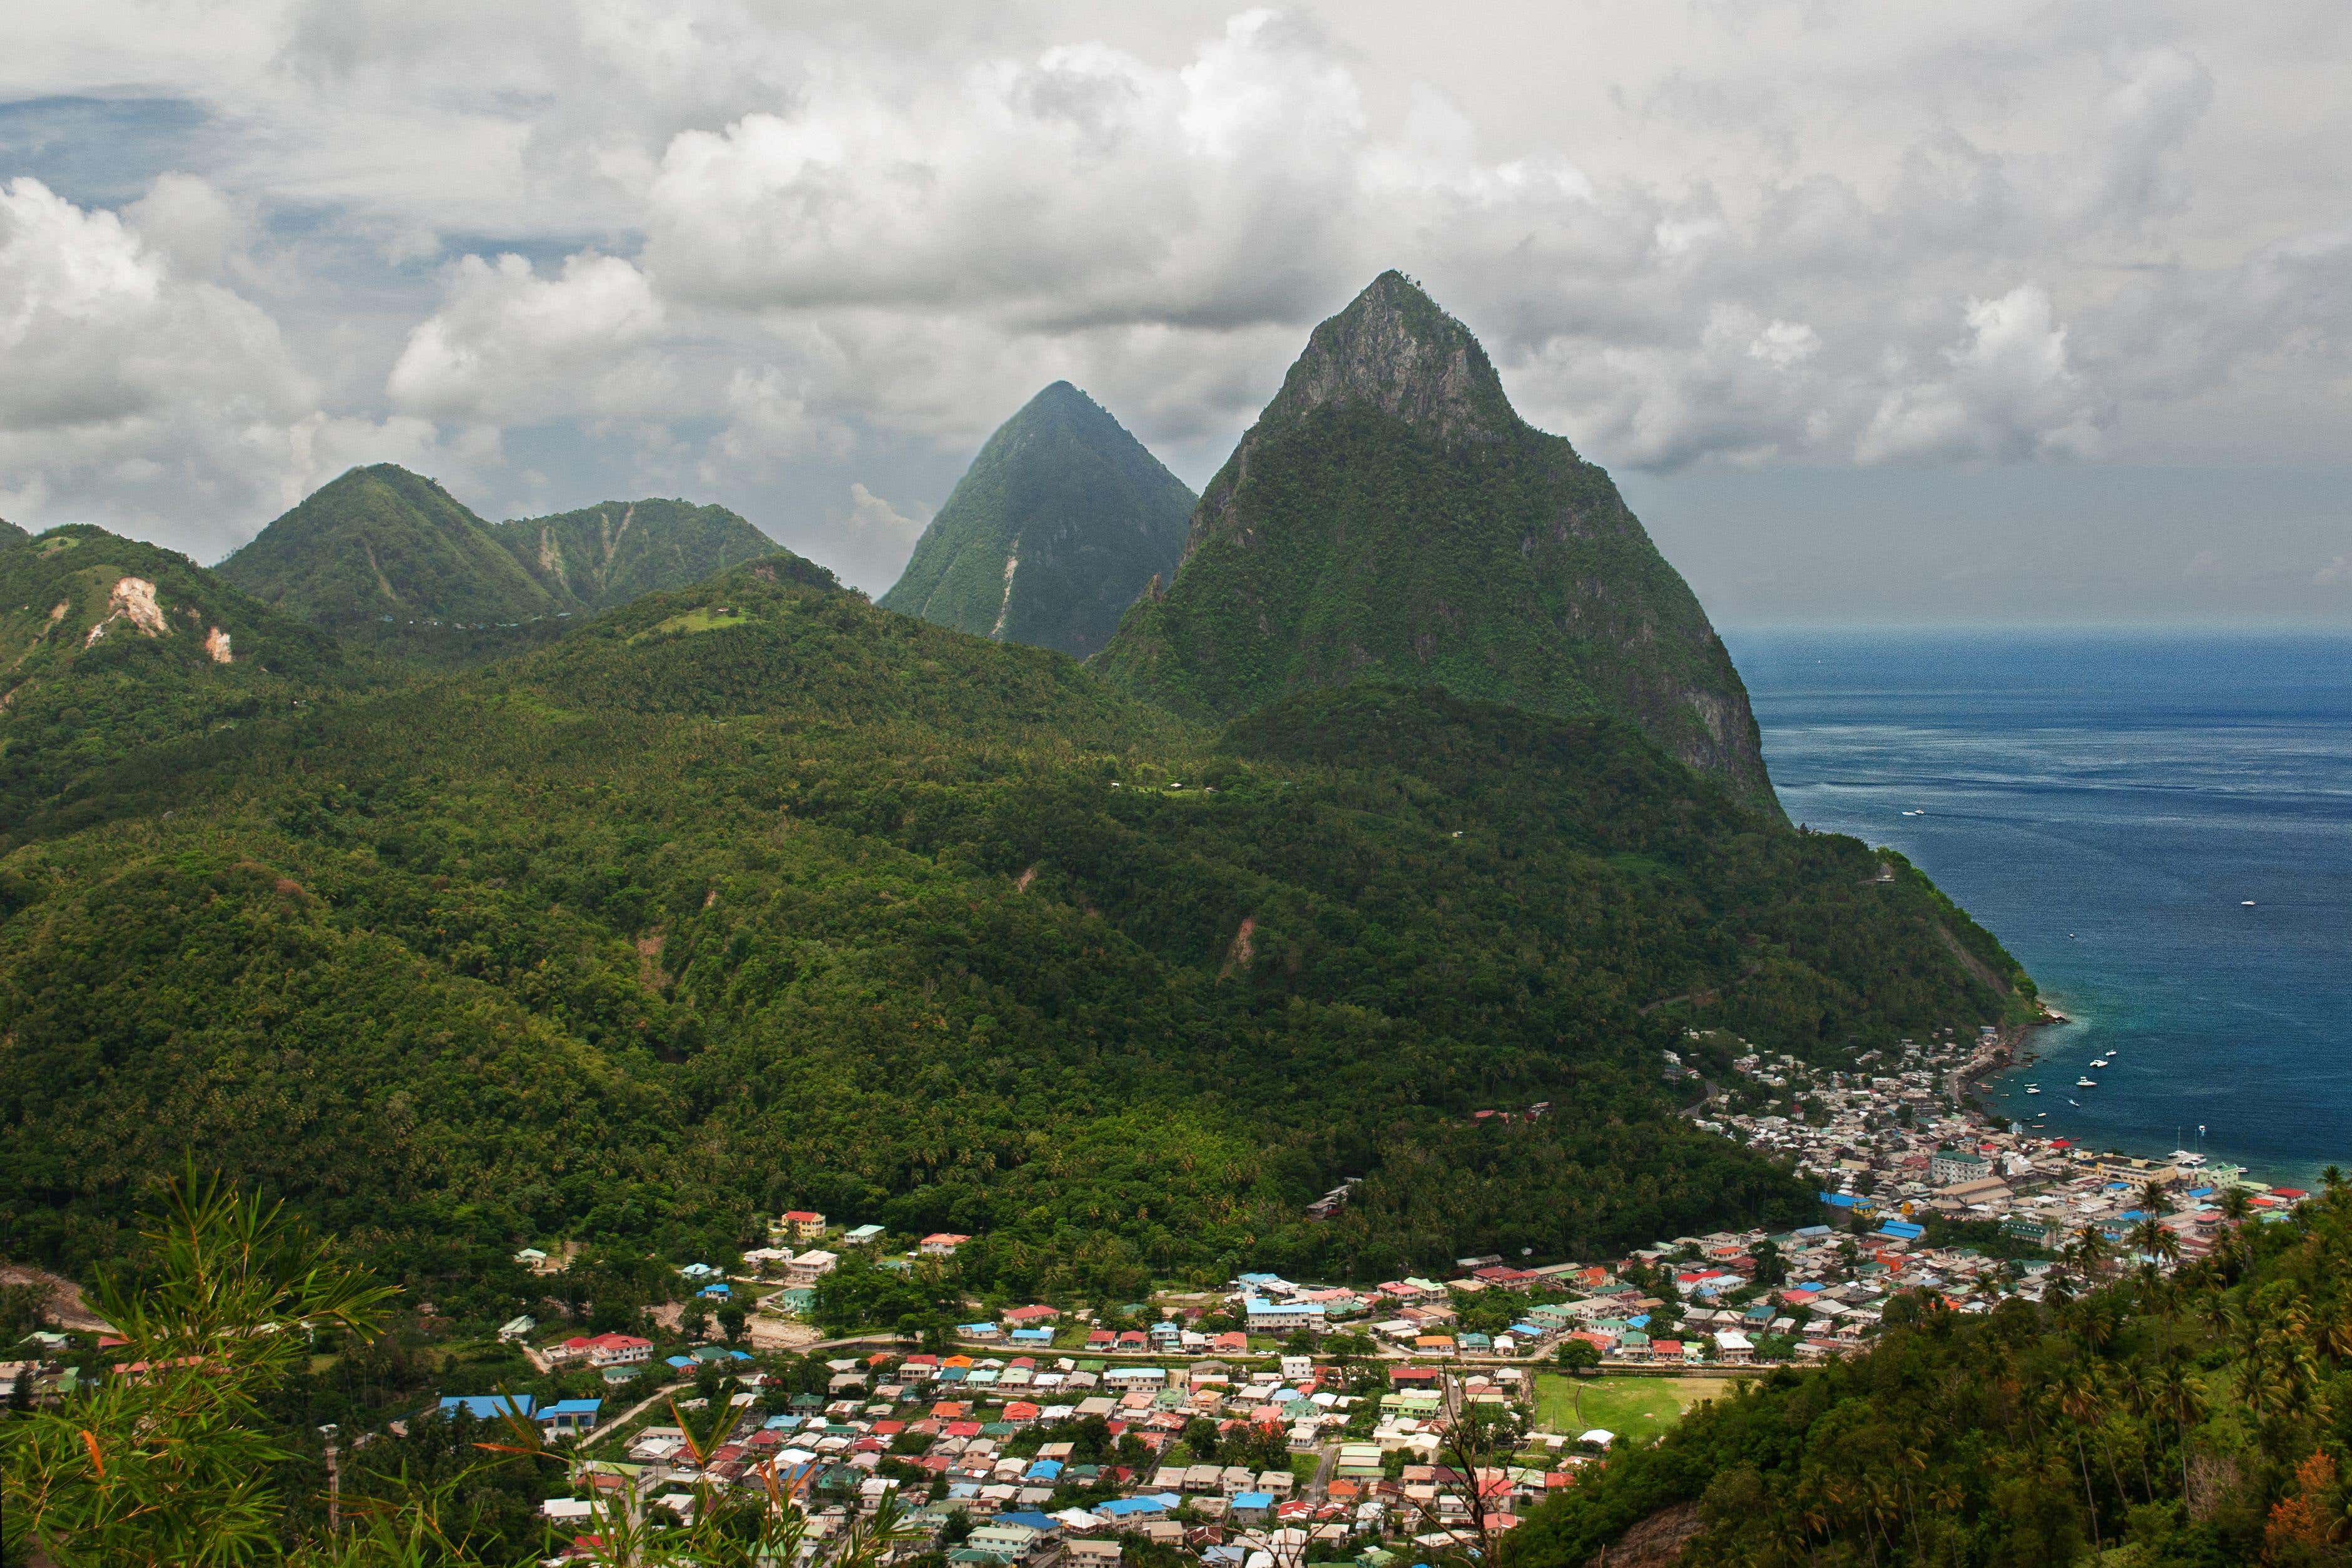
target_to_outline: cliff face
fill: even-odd
[[[883,606],[982,637],[1050,647],[1082,658],[1100,649],[1147,583],[1174,571],[1195,497],[1102,407],[1072,384],[1060,381],[1044,390],[993,434],[920,539],[899,582],[878,601]]]
[[[1234,716],[1297,690],[1367,677],[1431,685],[1538,711],[1622,716],[1685,763],[1725,776],[1749,801],[1777,815],[1747,693],[1697,600],[1653,544],[1603,470],[1518,417],[1477,340],[1400,273],[1389,272],[1316,331],[1276,395],[1201,498],[1173,586],[1136,605],[1098,661],[1112,679],[1196,717]]]

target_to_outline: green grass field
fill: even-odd
[[[1620,1441],[1644,1445],[1677,1423],[1689,1409],[1705,1400],[1725,1395],[1739,1380],[1732,1376],[1655,1377],[1622,1375],[1574,1378],[1562,1374],[1541,1374],[1538,1380],[1537,1425],[1539,1429],[1573,1436],[1595,1426],[1615,1432]]]

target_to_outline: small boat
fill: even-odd
[[[2079,1089],[2097,1087],[2096,1081],[2087,1076],[2078,1077],[2075,1087]]]
[[[2088,1065],[2092,1069],[2104,1069],[2109,1066],[2109,1060],[2104,1057],[2090,1061]]]
[[[2028,1085],[2025,1089],[2025,1093],[2029,1095],[2038,1095],[2042,1092],[2038,1087],[2033,1085]]]
[[[2068,1101],[2069,1105],[2079,1109],[2079,1102],[2069,1097]]]
[[[2255,900],[2242,900],[2242,907],[2256,907]]]

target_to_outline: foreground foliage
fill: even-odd
[[[2342,1478],[2352,1427],[2352,1194],[2334,1187],[2290,1223],[2232,1232],[2213,1258],[2170,1279],[2144,1274],[2073,1300],[2006,1303],[1984,1318],[1959,1318],[1931,1299],[1903,1301],[1896,1326],[1866,1355],[1814,1372],[1773,1373],[1740,1395],[1696,1410],[1654,1447],[1620,1453],[1562,1500],[1538,1511],[1509,1541],[1508,1568],[1563,1568],[1585,1563],[1640,1521],[1694,1505],[1705,1528],[1682,1561],[1693,1566],[2019,1565],[2101,1561],[2116,1568],[2338,1563],[2352,1560],[2352,1496]]]
[[[151,1277],[136,1287],[109,1273],[96,1300],[122,1335],[128,1369],[62,1404],[0,1425],[0,1538],[9,1563],[37,1550],[58,1568],[142,1568],[288,1561],[305,1568],[480,1568],[537,1561],[551,1543],[543,1526],[530,1542],[476,1534],[466,1499],[487,1485],[520,1484],[531,1497],[585,1486],[580,1464],[526,1420],[437,1422],[449,1461],[423,1473],[373,1468],[367,1447],[354,1447],[345,1519],[331,1522],[290,1507],[276,1472],[298,1457],[261,1404],[291,1377],[322,1334],[363,1343],[382,1332],[392,1291],[334,1257],[274,1206],[193,1174],[166,1187],[163,1220],[151,1233]],[[684,1513],[655,1507],[632,1489],[601,1493],[579,1536],[586,1563],[644,1568],[745,1568],[796,1559],[808,1523],[798,1496],[771,1461],[737,1488],[699,1479],[672,1485],[693,1501]],[[842,1568],[872,1568],[912,1535],[894,1500],[852,1522],[828,1559]],[[731,1384],[705,1402],[667,1405],[698,1471],[706,1470],[735,1422]]]

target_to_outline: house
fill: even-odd
[[[526,1314],[510,1319],[499,1329],[497,1336],[501,1342],[512,1343],[526,1340],[536,1329],[536,1320]]]
[[[462,1412],[478,1421],[500,1420],[509,1415],[528,1419],[533,1416],[537,1400],[530,1394],[491,1394],[466,1396],[444,1396],[437,1401],[436,1414],[452,1419]]]
[[[885,1227],[877,1224],[869,1223],[856,1227],[844,1234],[843,1244],[850,1246],[867,1246],[878,1243],[886,1234]]]
[[[1009,1309],[1002,1314],[1002,1320],[1008,1328],[1030,1327],[1055,1322],[1060,1315],[1058,1310],[1046,1305],[1029,1305]]]
[[[789,1240],[799,1242],[814,1242],[823,1239],[826,1227],[825,1216],[814,1211],[794,1210],[784,1212],[771,1228],[775,1233]]]
[[[834,1253],[819,1249],[813,1249],[795,1258],[784,1267],[786,1278],[791,1284],[814,1286],[818,1280],[834,1271],[838,1264],[838,1258]]]
[[[1319,1334],[1324,1328],[1325,1310],[1320,1303],[1277,1301],[1260,1296],[1249,1296],[1244,1302],[1246,1327],[1252,1331],[1286,1333],[1303,1329]]]
[[[1023,1563],[1028,1561],[1045,1539],[1042,1532],[1031,1527],[1000,1519],[973,1530],[966,1543],[970,1550],[989,1554],[1007,1563]]]
[[[918,1248],[923,1256],[938,1258],[952,1257],[960,1247],[971,1241],[971,1237],[947,1233],[934,1233],[921,1238]]]
[[[1750,1361],[1753,1352],[1753,1343],[1747,1334],[1738,1329],[1718,1330],[1715,1336],[1719,1359],[1727,1364],[1741,1364]]]
[[[653,1343],[649,1339],[613,1332],[592,1336],[573,1336],[543,1352],[551,1363],[583,1361],[594,1367],[630,1366],[650,1362]]]
[[[1122,1557],[1122,1547],[1117,1540],[1078,1539],[1068,1542],[1064,1547],[1063,1559],[1069,1568],[1118,1568]]]
[[[538,1423],[548,1436],[584,1434],[593,1429],[597,1423],[602,1403],[600,1399],[568,1399],[557,1401],[541,1408],[537,1413]]]
[[[1939,1148],[1931,1155],[1928,1169],[1928,1180],[1931,1186],[1946,1187],[1983,1178],[1991,1173],[1991,1162],[1974,1151]]]
[[[814,1310],[816,1291],[813,1286],[793,1286],[773,1292],[761,1300],[761,1305],[765,1310],[781,1314],[804,1318]]]

